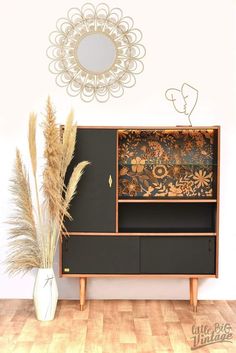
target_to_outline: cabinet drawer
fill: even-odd
[[[133,236],[129,237],[109,236],[71,236],[68,238],[64,238],[62,246],[62,273],[77,274],[75,273],[86,274],[126,274],[139,273],[139,238]]]
[[[162,236],[158,237],[141,237],[140,241],[141,263],[141,273],[172,274],[215,274],[215,237],[199,236],[180,236],[176,237],[168,236],[169,237]]]

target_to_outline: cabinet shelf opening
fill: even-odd
[[[119,232],[123,233],[124,232],[133,233],[137,232],[142,233],[182,233],[180,232],[187,233],[189,232],[194,233],[201,233],[216,232],[216,203],[136,203],[120,203],[119,206],[118,218]]]

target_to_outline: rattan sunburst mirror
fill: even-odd
[[[95,99],[100,102],[105,102],[111,97],[121,97],[125,88],[129,88],[134,86],[136,82],[136,75],[141,73],[144,68],[142,59],[145,55],[145,47],[141,44],[142,34],[140,30],[134,27],[134,23],[132,17],[124,16],[121,8],[114,8],[110,9],[108,5],[101,3],[96,6],[90,3],[86,3],[80,8],[73,8],[68,11],[67,16],[58,20],[56,24],[56,30],[50,34],[50,45],[47,51],[47,54],[50,60],[49,69],[55,75],[57,84],[62,87],[66,88],[68,94],[72,96],[79,96],[84,101],[89,102]]]

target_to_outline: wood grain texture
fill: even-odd
[[[81,312],[77,301],[69,301],[63,300],[59,301],[54,321],[48,322],[41,322],[36,320],[32,300],[0,300],[0,352],[5,353],[89,353],[125,353],[167,353],[179,353],[192,352],[191,348],[193,344],[192,338],[192,325],[207,325],[211,327],[217,322],[222,324],[229,323],[233,329],[233,338],[232,343],[217,343],[195,350],[200,353],[236,353],[236,301],[201,301],[197,313],[193,313],[189,302],[182,300],[174,301],[142,300],[138,301],[126,300],[95,300],[87,301],[85,310]]]
[[[208,274],[63,274],[62,277],[75,278],[81,277],[94,278],[117,278],[121,277],[128,278],[140,278],[144,279],[145,278],[173,278],[187,278],[185,279],[194,278],[216,278],[215,274],[212,275]]]
[[[219,266],[219,231],[220,211],[220,151],[221,137],[220,128],[219,126],[217,133],[218,144],[217,145],[217,200],[216,219],[216,231],[217,235],[216,240],[216,275],[218,278]]]
[[[196,313],[197,309],[198,293],[198,278],[191,278],[190,280],[192,283],[192,301],[193,309]]]
[[[193,292],[192,281],[193,280],[189,279],[189,285],[190,299],[190,305],[193,305]]]
[[[119,171],[118,154],[119,138],[118,129],[116,132],[116,184],[115,182],[116,188],[116,227],[115,225],[116,233],[117,233],[119,228],[118,221],[118,206],[119,188],[119,182],[118,184],[119,176]]]
[[[86,289],[86,284],[87,278],[83,277],[81,278],[80,279],[80,310],[84,310],[85,303]]]
[[[216,232],[170,232],[166,233],[162,232],[151,232],[153,233],[145,232],[146,233],[142,232],[143,233],[138,232],[128,233],[130,232],[118,233],[110,233],[92,232],[72,232],[68,233],[68,236],[95,236],[93,235],[100,236],[216,236]]]
[[[215,199],[119,199],[118,202],[121,203],[215,203],[218,201]]]
[[[125,129],[132,130],[140,130],[138,129],[145,130],[184,130],[182,129],[191,130],[197,130],[201,129],[205,130],[207,129],[216,130],[220,129],[220,126],[217,125],[213,126],[193,126],[183,125],[180,125],[176,126],[77,126],[78,129],[112,129],[127,130]],[[64,126],[62,125],[61,125],[62,127]]]

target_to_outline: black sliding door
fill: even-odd
[[[68,232],[115,232],[116,208],[116,130],[108,129],[77,129],[76,145],[74,158],[68,170],[66,178],[67,182],[76,164],[81,161],[87,160],[91,162],[91,165],[87,166],[77,188],[77,192],[71,204],[70,211],[73,221],[66,221],[66,227]]]
[[[141,268],[141,273],[152,274],[152,273],[163,274],[215,274],[215,237],[211,236],[162,236],[152,237],[146,236],[140,238]]]
[[[139,238],[134,236],[86,236],[71,235],[70,237],[63,239],[63,252],[62,263],[63,273],[76,274],[84,274],[88,273],[93,274],[139,274]]]

